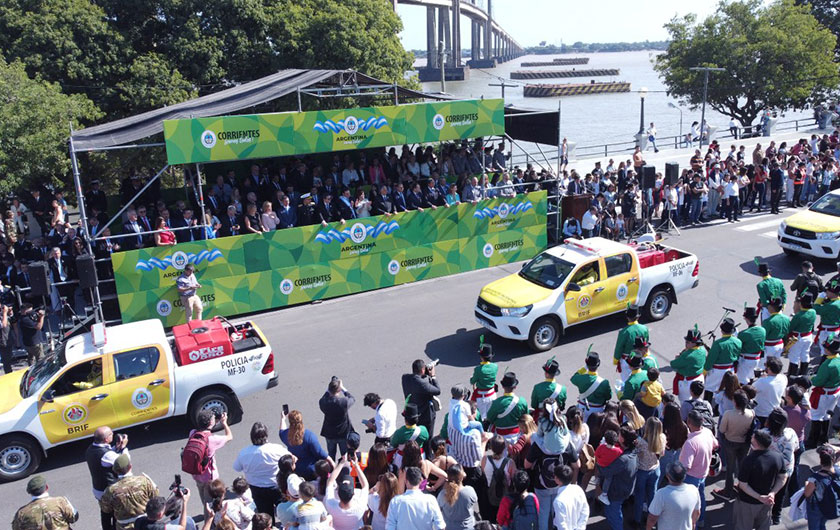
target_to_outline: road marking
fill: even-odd
[[[773,226],[778,226],[783,219],[776,218],[769,220],[756,223],[752,223],[745,225],[735,227],[735,230],[749,232],[764,229]]]
[[[761,237],[763,237],[771,239],[776,239],[777,235],[777,231],[768,231],[770,232],[765,232],[760,234]]]

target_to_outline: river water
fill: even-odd
[[[643,87],[649,89],[645,101],[645,128],[653,121],[660,137],[680,134],[680,112],[668,106],[668,102],[678,103],[665,93],[665,87],[652,65],[652,59],[658,51],[635,51],[608,53],[552,55],[527,55],[500,65],[494,69],[481,70],[471,69],[469,80],[445,83],[447,93],[463,98],[497,98],[501,96],[501,87],[490,87],[490,83],[499,84],[499,77],[521,86],[505,88],[505,102],[519,107],[556,110],[559,104],[560,98],[524,98],[522,86],[527,83],[589,83],[590,78],[543,79],[530,81],[510,80],[510,72],[517,70],[568,70],[572,66],[521,68],[520,63],[527,61],[549,62],[556,57],[589,57],[589,65],[575,65],[576,69],[593,68],[619,68],[619,76],[596,77],[595,81],[627,81],[631,83],[631,92],[570,96],[562,99],[561,133],[579,146],[586,146],[631,141],[640,128],[640,98],[638,90]],[[701,111],[682,107],[683,132],[687,132],[693,120],[700,122]],[[706,111],[708,123],[727,129],[729,118],[713,111],[708,105]],[[781,119],[786,120],[811,117],[811,111],[787,112]],[[423,88],[429,92],[439,92],[440,82],[423,83]],[[414,66],[423,66],[426,59],[418,59]]]

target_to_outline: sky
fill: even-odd
[[[561,0],[493,0],[493,15],[513,38],[524,46],[538,45],[542,41],[552,44],[571,44],[575,42],[625,42],[666,40],[668,35],[663,25],[676,15],[697,14],[701,19],[713,13],[719,0],[593,0],[588,2]],[[404,30],[401,36],[405,49],[424,49],[426,44],[426,7],[399,5],[397,9],[403,21]],[[470,25],[467,17],[462,17],[461,42],[466,49],[470,43]],[[478,0],[483,6],[487,0]]]

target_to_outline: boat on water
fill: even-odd
[[[524,97],[559,97],[589,94],[630,92],[630,83],[621,81],[613,82],[598,82],[592,81],[588,83],[552,84],[528,84],[524,86],[523,93]]]

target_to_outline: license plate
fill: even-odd
[[[788,247],[790,247],[796,249],[801,249],[804,248],[800,245],[793,243],[786,243]]]

